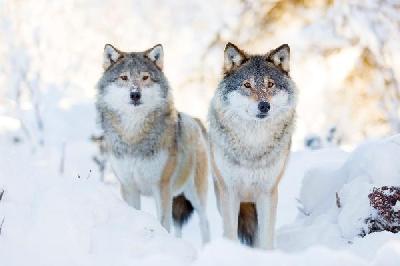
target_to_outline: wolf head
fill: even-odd
[[[246,120],[267,121],[276,117],[295,108],[297,95],[296,88],[289,76],[290,47],[286,44],[282,45],[275,49],[263,55],[249,55],[231,43],[227,43],[224,54],[224,77],[219,87],[219,99],[224,112],[234,115]]]
[[[163,49],[160,44],[143,52],[123,52],[108,44],[104,47],[104,54],[103,63],[104,73],[98,84],[100,102],[109,109],[122,115],[131,114],[142,111],[146,112],[162,106],[168,100],[169,94],[169,88],[167,80],[162,71],[163,67]]]

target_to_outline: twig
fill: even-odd
[[[336,193],[336,204],[338,208],[341,208],[341,204],[340,199],[337,191]]]
[[[91,175],[92,171],[93,170],[89,169],[89,172],[87,176],[87,179],[89,179]]]
[[[5,217],[3,217],[2,222],[0,224],[0,236],[2,232],[2,228],[5,220]]]
[[[0,193],[0,202],[2,199],[5,191],[3,188],[2,191]]]
[[[308,216],[310,215],[310,213],[306,211],[304,207],[302,201],[301,203],[300,199],[296,198],[296,202],[297,201],[299,205],[297,207],[298,211],[302,213],[303,215]]]
[[[63,142],[61,150],[61,154],[60,165],[59,172],[61,175],[64,174],[65,160],[65,148],[66,144],[67,143]]]

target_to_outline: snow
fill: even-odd
[[[342,251],[333,252],[327,248],[321,247],[315,247],[300,253],[287,254],[280,251],[266,252],[256,251],[241,247],[237,244],[231,243],[225,240],[219,240],[212,243],[205,248],[199,258],[194,264],[195,266],[204,265],[214,266],[221,265],[250,265],[259,266],[268,264],[269,265],[297,265],[301,266],[312,265],[325,265],[329,266],[340,265],[352,265],[357,266],[366,265],[362,259],[354,256],[348,252]]]
[[[365,220],[375,214],[369,204],[368,194],[372,191],[373,187],[396,185],[400,182],[400,166],[396,159],[400,154],[400,148],[399,144],[400,134],[390,138],[366,142],[352,152],[342,166],[338,167],[334,165],[321,165],[309,170],[305,174],[300,192],[301,214],[294,224],[283,227],[278,239],[288,250],[297,250],[313,244],[322,244],[337,248],[342,247],[349,241],[353,241],[359,237],[363,230],[367,231],[365,227]]]
[[[397,212],[400,211],[400,201],[397,201],[393,208],[393,210]]]

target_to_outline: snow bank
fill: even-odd
[[[288,254],[280,251],[267,251],[253,250],[225,240],[218,240],[207,246],[194,264],[196,266],[205,265],[209,266],[232,265],[230,266],[243,265],[259,266],[268,265],[272,266],[279,265],[293,265],[300,266],[323,265],[327,266],[346,265],[358,266],[367,265],[366,262],[348,252],[340,251],[332,252],[332,250],[322,247],[315,247],[301,253]]]
[[[341,247],[348,242],[351,242],[363,232],[368,230],[365,220],[374,215],[374,211],[370,205],[368,197],[373,187],[390,186],[400,186],[400,165],[398,161],[400,154],[400,134],[383,140],[370,141],[361,145],[354,151],[343,165],[337,168],[327,165],[311,169],[305,173],[300,192],[301,214],[295,223],[283,228],[279,240],[287,250],[298,250],[314,244],[322,244],[332,247]],[[399,239],[397,235],[391,237]]]
[[[296,253],[288,253],[277,250],[273,251],[263,251],[247,248],[235,243],[225,240],[220,239],[210,244],[200,253],[199,257],[192,265],[197,266],[203,265],[212,266],[229,265],[233,266],[246,265],[259,266],[266,265],[275,266],[280,265],[313,266],[318,266],[322,265],[327,266],[334,266],[338,265],[345,266],[397,266],[400,262],[400,241],[389,241],[385,243],[380,243],[382,247],[377,247],[376,255],[373,259],[369,259],[368,256],[357,256],[351,250],[334,250],[321,246],[314,246],[302,252]],[[375,248],[372,244],[362,250],[364,254],[368,253],[371,249]]]

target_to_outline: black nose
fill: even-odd
[[[141,93],[137,91],[134,91],[130,92],[130,97],[132,101],[139,101],[141,97]]]
[[[258,107],[259,111],[264,114],[266,114],[270,109],[270,105],[269,103],[265,101],[261,101],[260,103],[259,101]]]

